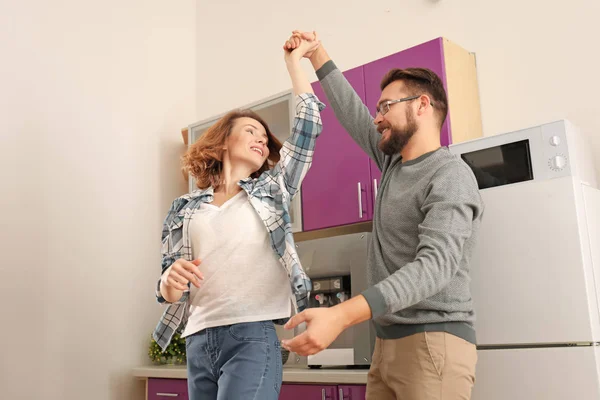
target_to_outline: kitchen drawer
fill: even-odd
[[[148,381],[148,400],[188,400],[187,381],[186,379],[164,379],[150,378]]]

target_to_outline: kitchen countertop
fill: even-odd
[[[283,383],[304,383],[349,384],[366,384],[367,380],[368,369],[359,369],[329,368],[325,367],[318,369],[311,369],[305,366],[284,366],[283,371]],[[158,365],[148,366],[134,368],[133,375],[141,379],[157,378],[187,379],[186,366]]]

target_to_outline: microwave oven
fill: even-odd
[[[536,180],[544,180],[570,176],[578,178],[583,183],[593,187],[597,187],[596,175],[589,148],[577,127],[567,120],[560,120],[553,122],[502,134],[488,136],[448,146],[450,152],[462,158],[473,171],[481,189]]]

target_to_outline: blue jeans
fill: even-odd
[[[223,326],[205,329],[186,338],[186,347],[189,400],[278,400],[282,379],[282,362],[280,344],[272,321],[261,321]]]

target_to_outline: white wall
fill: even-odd
[[[153,286],[159,272],[161,223],[172,199],[187,190],[177,165],[183,146],[178,130],[195,118],[195,35],[196,3],[192,0],[171,2],[147,0],[89,2],[56,0],[52,1],[0,2],[0,121],[1,221],[0,298],[2,309],[0,320],[0,397],[4,399],[91,399],[143,399],[143,386],[130,375],[133,367],[148,363],[147,351],[149,336],[162,310],[154,301]]]
[[[228,108],[237,107],[290,87],[280,48],[292,29],[317,30],[329,53],[343,71],[440,36],[446,37],[470,51],[475,52],[477,57],[484,135],[501,133],[567,117],[589,136],[595,155],[600,156],[600,121],[598,117],[600,89],[600,59],[597,36],[600,3],[596,0],[579,0],[556,2],[537,0],[509,0],[500,2],[487,0],[416,0],[390,1],[334,0],[294,3],[271,0],[259,0],[248,2],[239,0],[219,2],[198,1],[198,44],[197,117],[204,118]],[[596,166],[600,177],[600,160]]]

